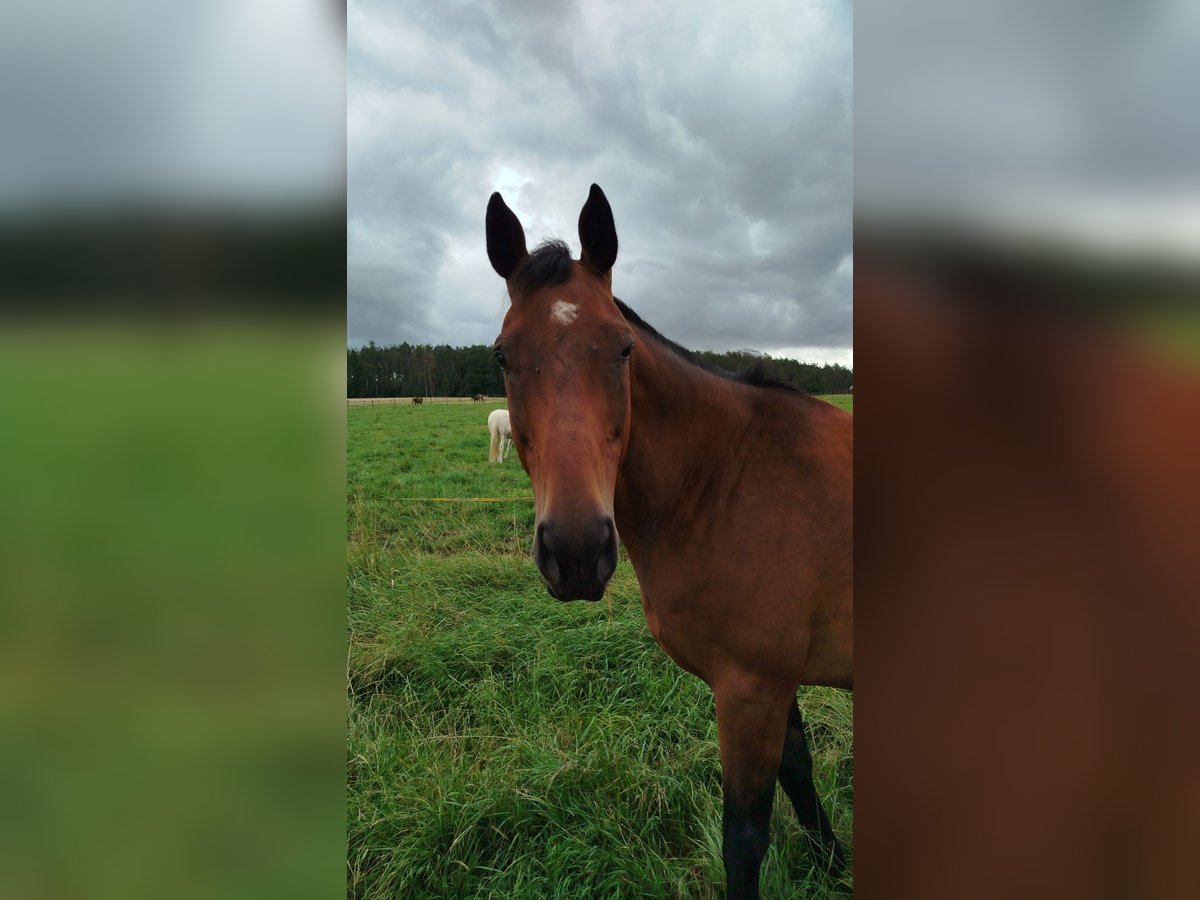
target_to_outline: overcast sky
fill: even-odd
[[[343,36],[338,8],[327,0],[212,0],[182,4],[148,0],[44,0],[5,5],[0,33],[0,212],[60,203],[71,208],[142,202],[179,211],[206,205],[240,209],[340,198],[344,149]]]
[[[484,214],[489,195],[498,189],[523,222],[529,247],[547,236],[560,237],[578,254],[577,217],[592,182],[602,186],[613,208],[620,242],[613,291],[667,336],[693,349],[751,349],[810,361],[852,363],[852,30],[848,1],[659,4],[603,2],[403,3],[351,0],[348,12],[348,343],[490,343],[499,329],[506,303],[504,287],[485,257]]]
[[[1200,118],[1195,112],[1200,80],[1200,5],[1193,0],[1152,0],[1140,3],[1009,3],[974,0],[856,0],[855,197],[860,224],[882,213],[905,225],[917,218],[945,218],[992,236],[1051,241],[1050,245],[1194,263],[1200,255]]]

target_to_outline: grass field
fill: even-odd
[[[562,604],[548,597],[529,555],[534,520],[530,484],[515,455],[501,466],[486,463],[488,404],[348,408],[348,895],[355,897],[722,897],[720,770],[712,697],[706,685],[675,666],[654,643],[643,620],[635,576],[624,555],[603,602]],[[853,817],[852,698],[847,692],[803,688],[799,700],[811,728],[816,783],[843,844],[851,846]],[[789,803],[778,791],[762,897],[823,897],[851,892],[850,879],[836,886],[813,867]],[[498,502],[442,502],[435,498],[517,498]],[[851,410],[853,397],[827,398]]]

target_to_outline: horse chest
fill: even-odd
[[[680,667],[708,682],[705,647],[708,643],[694,627],[689,627],[683,610],[678,603],[664,602],[661,597],[657,606],[649,593],[643,590],[642,595],[643,610],[651,633],[659,647]]]

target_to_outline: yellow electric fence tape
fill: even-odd
[[[534,497],[506,497],[494,498],[488,497],[466,498],[420,497],[399,497],[390,499],[395,502],[443,502],[458,503],[481,502],[532,502]]]

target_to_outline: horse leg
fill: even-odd
[[[723,856],[729,900],[751,900],[758,897],[760,868],[769,844],[770,818],[786,729],[787,711],[786,698],[766,697],[759,690],[727,688],[714,689],[723,777]]]
[[[792,804],[800,824],[811,836],[815,836],[820,842],[822,858],[836,875],[845,871],[846,865],[843,852],[834,834],[813,782],[811,757],[807,744],[804,726],[798,704],[794,697],[788,713],[787,728],[779,774],[779,780]]]

